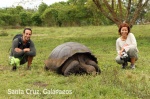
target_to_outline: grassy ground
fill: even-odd
[[[34,41],[37,51],[37,55],[34,59],[32,66],[32,70],[30,71],[25,70],[26,68],[26,64],[18,68],[15,72],[11,71],[11,67],[8,63],[9,50],[13,36],[18,33],[22,33],[22,29],[9,29],[5,30],[1,29],[0,32],[8,33],[8,36],[0,36],[0,81],[1,79],[0,88],[1,88],[0,93],[0,99],[34,99],[32,98],[39,99],[64,99],[62,98],[69,99],[149,99],[150,95],[150,60],[149,50],[150,42],[150,25],[138,25],[133,27],[131,31],[135,34],[138,43],[139,55],[139,59],[136,63],[136,69],[132,70],[129,68],[122,70],[120,65],[115,62],[116,52],[115,43],[117,38],[119,37],[118,32],[118,28],[115,26],[101,26],[79,27],[61,27],[63,28],[52,27],[48,28],[44,27],[32,27],[33,31],[32,40]],[[86,75],[78,76],[74,76],[74,75],[67,77],[43,70],[44,62],[48,57],[52,50],[57,46],[65,42],[69,42],[70,41],[78,42],[87,46],[91,50],[98,60],[98,64],[102,71],[101,75],[95,76]],[[62,92],[59,95],[58,91]]]

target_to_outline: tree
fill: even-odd
[[[32,24],[36,26],[41,26],[42,25],[42,21],[40,17],[40,14],[39,13],[35,13],[31,16],[32,22]]]
[[[41,14],[42,15],[44,11],[45,11],[48,6],[47,4],[42,2],[39,6],[38,9],[39,14]]]
[[[145,10],[146,14],[145,12],[144,19],[144,23],[147,23],[145,24],[150,23],[150,6],[147,6]],[[150,1],[149,0],[148,5],[150,5]]]
[[[28,12],[20,12],[19,16],[20,15],[21,22],[20,25],[23,26],[28,26],[26,25],[30,26],[32,21],[31,18],[32,13]]]
[[[9,25],[16,26],[19,22],[20,24],[20,18],[18,14],[19,14],[22,9],[22,8],[18,6],[15,8],[4,8],[4,9],[0,11],[0,15],[1,25],[6,25],[4,26]]]
[[[86,2],[85,7],[86,7],[89,18],[88,19],[92,25],[108,25],[113,24],[113,22],[104,16],[100,11],[101,10],[97,10],[99,9],[97,8],[92,0],[87,0],[87,4]]]
[[[149,0],[93,0],[93,1],[98,8],[101,12],[105,16],[109,19],[113,21],[118,27],[119,25],[119,24],[123,22],[127,22],[130,26],[131,27],[133,26],[141,13],[143,11],[144,7],[146,7],[148,3]],[[135,10],[132,9],[136,8],[135,9]]]
[[[46,24],[48,26],[55,26],[57,22],[58,16],[58,11],[56,9],[52,8],[47,8],[44,12],[41,17],[43,22],[45,23],[43,24]]]

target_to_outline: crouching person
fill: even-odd
[[[22,36],[16,35],[16,37],[14,37],[14,39],[12,43],[12,47],[10,55],[10,62],[11,66],[13,63],[13,67],[12,70],[16,70],[18,65],[21,65],[26,63],[27,61],[27,70],[30,70],[31,68],[32,61],[34,56],[36,56],[36,50],[33,42],[30,38],[32,34],[32,30],[29,28],[25,28],[23,31],[23,32]]]
[[[135,68],[135,62],[137,61],[138,57],[138,52],[136,39],[134,35],[132,34],[134,33],[130,33],[130,28],[128,24],[127,23],[123,23],[119,26],[119,30],[118,31],[120,36],[116,41],[116,48],[118,55],[116,58],[116,62],[119,64],[121,64],[123,69],[128,65],[128,62],[132,62],[131,63],[130,67],[133,69]]]

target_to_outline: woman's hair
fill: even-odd
[[[122,27],[127,27],[128,29],[128,34],[130,32],[130,28],[128,24],[127,23],[124,23],[120,24],[118,31],[120,36],[121,35],[121,31]]]

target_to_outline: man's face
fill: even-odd
[[[23,37],[25,41],[28,41],[30,38],[32,34],[30,30],[25,30],[25,33],[23,33]]]

